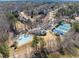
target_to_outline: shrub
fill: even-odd
[[[3,56],[5,58],[9,57],[9,48],[7,44],[5,43],[4,43],[0,45],[0,52]]]

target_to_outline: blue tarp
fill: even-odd
[[[62,23],[62,24],[58,26],[58,27],[53,30],[53,32],[58,33],[56,34],[62,35],[68,31],[69,31],[70,27],[71,28],[70,24],[64,23]]]
[[[22,34],[22,36],[21,34],[17,40],[18,44],[18,46],[24,45],[23,44],[27,43],[32,40],[32,36],[30,35]]]

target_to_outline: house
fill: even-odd
[[[31,16],[28,16],[27,13],[26,13],[23,11],[19,13],[19,17],[21,21],[28,21],[29,20],[33,22],[35,19],[31,18]]]
[[[19,13],[20,20],[25,21],[27,21],[29,19],[24,12],[25,11]]]
[[[77,21],[79,21],[79,16],[76,16],[75,19]]]

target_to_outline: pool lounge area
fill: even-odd
[[[23,45],[32,41],[33,37],[32,35],[23,34],[19,36],[17,40],[18,45],[17,43],[17,45],[18,47]]]
[[[56,28],[53,30],[52,31],[57,34],[59,35],[63,35],[71,29],[71,24],[65,23],[61,23],[61,25],[60,25]]]

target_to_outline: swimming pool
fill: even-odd
[[[62,35],[67,32],[71,29],[71,25],[66,23],[60,23],[62,24],[58,26],[58,27],[53,30],[52,31],[60,35]]]
[[[32,41],[33,38],[32,35],[29,35],[23,34],[19,36],[17,40],[18,45],[16,46],[21,46],[31,41]]]

